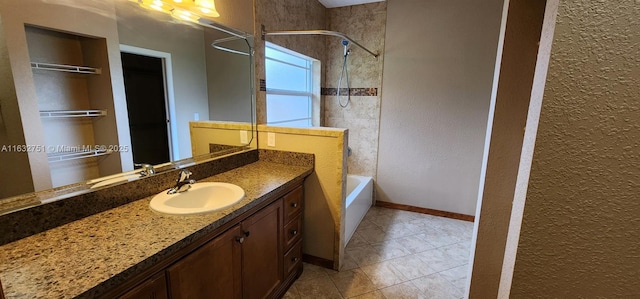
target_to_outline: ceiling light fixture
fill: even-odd
[[[200,16],[197,15],[191,12],[184,9],[178,8],[174,8],[171,14],[175,18],[181,20],[189,21],[191,22],[198,23],[199,21]]]
[[[194,0],[194,2],[195,8],[199,10],[201,14],[205,16],[212,17],[219,17],[220,15],[216,9],[215,6],[214,0]]]
[[[163,12],[169,14],[174,18],[178,20],[191,22],[200,24],[200,18],[206,18],[219,17],[220,15],[216,9],[215,6],[214,0],[138,0],[130,0],[137,3],[142,7],[151,10]]]
[[[173,8],[172,6],[168,5],[162,1],[160,0],[141,0],[143,1],[139,1],[139,5],[145,8],[158,11],[164,12],[166,13],[170,13]]]

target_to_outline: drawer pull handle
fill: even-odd
[[[241,244],[244,242],[244,237],[236,237],[236,241]]]
[[[296,262],[300,259],[298,257],[294,257],[290,260],[295,263]]]
[[[251,234],[250,233],[249,231],[245,231],[244,234],[245,237],[247,237]]]
[[[298,207],[298,203],[293,203],[292,202],[291,207],[296,208]]]
[[[290,234],[294,236],[298,234],[298,231],[296,230],[292,230],[291,232],[292,233]]]

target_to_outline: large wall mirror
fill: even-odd
[[[195,1],[175,1],[85,0],[0,0],[0,181],[0,202],[19,195],[52,189],[85,188],[87,181],[96,182],[126,174],[137,178],[140,174],[139,164],[156,165],[158,170],[201,154],[207,159],[223,153],[255,147],[255,126],[253,56],[253,9],[251,0],[214,0],[216,13],[206,12],[190,7]],[[211,142],[207,130],[222,122],[227,131],[233,129],[239,132],[221,134],[228,136]]]

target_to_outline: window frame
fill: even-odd
[[[307,127],[320,126],[320,61],[311,57],[299,53],[270,42],[265,42],[265,73],[266,71],[266,65],[268,60],[305,70],[306,78],[305,78],[307,90],[303,91],[272,88],[266,87],[266,98],[270,95],[295,96],[307,97],[309,110],[307,114],[309,117],[275,121],[269,122],[268,112],[266,116],[267,121],[267,125],[279,125],[297,121],[308,120],[308,125],[295,127]],[[302,59],[306,60],[306,67],[297,64],[267,56],[266,48]],[[266,104],[268,107],[268,98]],[[268,87],[268,79],[267,84]]]

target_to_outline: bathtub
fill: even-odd
[[[353,175],[347,175],[346,192],[345,224],[345,238],[344,247],[348,243],[359,224],[369,209],[372,205],[373,197],[372,198],[373,186],[373,179],[369,177]]]

